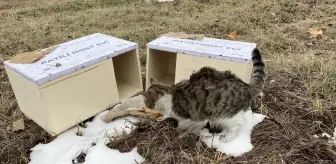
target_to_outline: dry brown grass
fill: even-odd
[[[112,35],[139,43],[142,62],[144,65],[145,44],[162,34],[171,31],[181,31],[193,33],[203,33],[209,37],[226,38],[225,34],[234,31],[238,32],[241,36],[240,40],[258,43],[266,61],[268,75],[264,98],[255,102],[255,111],[261,112],[275,119],[279,124],[269,120],[263,122],[253,131],[252,140],[255,147],[253,151],[241,157],[225,159],[226,163],[332,163],[336,161],[335,157],[336,147],[329,145],[324,139],[316,139],[311,136],[323,132],[331,133],[336,124],[336,67],[336,43],[336,0],[300,0],[296,1],[288,0],[260,0],[256,1],[244,0],[239,1],[231,0],[177,0],[171,3],[149,3],[144,0],[63,0],[59,1],[33,0],[0,1],[0,57],[7,59],[18,52],[29,51],[49,46],[92,33],[99,32]],[[21,132],[13,132],[6,130],[12,121],[23,116],[20,112],[4,70],[0,64],[0,163],[27,163],[29,149],[35,144],[48,139],[43,130],[31,121],[25,119],[27,128]],[[312,39],[307,29],[314,26],[323,28],[323,35]],[[217,158],[212,150],[201,150],[211,154],[213,159]],[[195,153],[186,148],[183,152]],[[168,149],[167,154],[175,154]],[[204,153],[204,159],[210,158]],[[161,154],[150,154],[157,157]]]
[[[139,153],[146,159],[146,163],[213,163],[224,162],[225,159],[230,157],[211,149],[208,149],[206,145],[202,143],[196,135],[187,134],[183,135],[175,128],[177,125],[177,121],[173,119],[167,119],[162,122],[158,122],[151,120],[145,120],[141,121],[137,124],[138,128],[131,133],[130,135],[120,136],[117,138],[113,138],[107,146],[113,149],[117,149],[121,152],[129,152],[136,146]]]

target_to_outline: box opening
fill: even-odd
[[[148,78],[146,78],[147,80],[146,84],[146,88],[148,88],[150,84],[149,85],[148,79],[152,77],[161,82],[165,84],[172,85],[174,84],[175,80],[176,62],[176,58],[177,54],[169,52],[152,49],[148,49],[147,64]]]
[[[138,90],[140,91],[144,87],[142,87],[140,68],[138,59],[137,50],[133,50],[131,51],[130,51],[112,58],[114,69],[117,86],[119,97],[121,101],[125,99],[134,95],[134,91]]]

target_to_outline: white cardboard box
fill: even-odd
[[[252,52],[256,45],[257,44],[242,42],[204,37],[203,39],[199,40],[181,39],[172,37],[162,36],[147,44],[146,90],[149,86],[149,78],[153,77],[162,82],[170,85],[178,82],[183,79],[188,79],[192,72],[197,70],[204,66],[210,66],[222,71],[230,70],[244,81],[249,84],[252,70]]]
[[[6,70],[20,108],[23,113],[52,135],[56,135],[89,118],[117,103],[138,93],[143,90],[138,51],[138,44],[103,34],[97,33],[60,44],[58,48],[48,54],[38,61],[31,64],[14,64],[9,61],[5,62]]]

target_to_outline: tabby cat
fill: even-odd
[[[250,84],[246,83],[229,71],[219,71],[211,67],[204,67],[191,75],[188,80],[183,80],[176,84],[171,86],[160,83],[153,78],[150,79],[151,85],[145,92],[126,101],[119,106],[117,110],[122,110],[129,107],[141,107],[145,105],[150,108],[154,109],[158,109],[164,112],[165,114],[178,120],[178,127],[184,130],[197,133],[207,125],[221,127],[221,134],[225,137],[221,138],[221,142],[230,142],[236,135],[236,133],[239,128],[244,122],[243,113],[250,109],[252,99],[260,93],[264,86],[264,77],[265,79],[264,65],[259,51],[256,47],[252,53],[253,70]]]

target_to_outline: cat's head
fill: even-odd
[[[150,78],[149,81],[150,85],[148,89],[147,88],[147,92],[149,90],[159,90],[157,89],[161,90],[162,93],[162,89],[166,92],[164,93],[168,92],[166,93],[170,92],[171,88],[171,85],[163,84],[165,83],[160,82],[154,78]]]
[[[170,85],[165,84],[161,82],[160,82],[154,78],[152,77],[148,80],[150,80],[149,83],[150,81],[150,86],[164,86],[169,87]]]
[[[151,77],[150,80],[150,85],[154,85],[159,83],[155,78]]]
[[[189,80],[185,79],[182,80],[175,84],[171,85],[170,85],[160,82],[154,78],[152,76],[149,80],[150,84],[150,87],[154,86],[167,87],[169,88],[173,86],[183,86],[189,83]]]
[[[168,88],[172,86],[167,84],[166,84],[159,81],[152,77],[150,79],[149,77],[149,82],[150,86],[149,87],[155,86],[164,87],[168,87]]]

